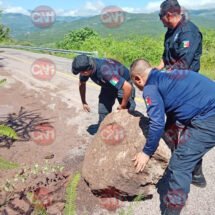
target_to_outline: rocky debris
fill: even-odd
[[[0,195],[1,199],[0,204],[1,208],[0,209],[0,213],[7,214],[14,214],[16,210],[16,213],[21,215],[26,214],[30,214],[39,208],[41,209],[43,208],[47,211],[52,211],[48,214],[60,214],[64,208],[66,187],[70,177],[70,172],[56,172],[48,175],[42,174],[34,178],[32,177],[27,180],[24,184],[20,183],[17,184],[13,192],[6,192],[0,189]],[[28,187],[25,186],[28,184]]]
[[[125,110],[114,112],[108,115],[102,123],[92,142],[88,147],[83,164],[82,175],[92,191],[93,193],[103,196],[110,197],[134,196],[138,195],[149,196],[153,194],[155,190],[155,186],[163,175],[168,164],[171,154],[170,150],[163,140],[161,139],[157,150],[150,160],[142,173],[136,174],[133,161],[132,160],[136,154],[142,150],[146,142],[146,138],[148,130],[149,119],[137,112],[130,114]]]

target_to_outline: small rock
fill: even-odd
[[[19,173],[20,176],[24,174],[25,173],[24,169],[21,169]]]
[[[50,153],[46,155],[45,155],[44,159],[53,159],[54,158],[54,154]]]

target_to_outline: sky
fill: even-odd
[[[163,0],[116,0],[118,1],[110,0],[32,0],[34,1],[28,0],[0,0],[0,8],[3,12],[8,13],[21,13],[26,15],[30,15],[30,12],[37,7],[42,5],[46,5],[54,9],[57,15],[64,16],[87,16],[96,15],[100,13],[105,6],[110,6],[114,5],[119,7],[125,11],[133,13],[140,13],[144,12],[148,13],[158,11]],[[200,0],[196,1],[186,0],[178,0],[181,5],[187,9],[208,9],[215,8],[215,0]]]

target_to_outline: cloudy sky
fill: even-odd
[[[67,16],[76,16],[95,15],[99,14],[104,7],[112,5],[118,6],[124,10],[128,12],[138,13],[141,12],[152,12],[158,10],[160,5],[162,1],[156,0],[131,0],[133,1],[119,0],[115,1],[111,0],[90,0],[88,1],[80,0],[35,0],[31,1],[27,0],[0,0],[0,7],[4,12],[9,13],[21,13],[26,15],[30,15],[30,11],[34,10],[37,6],[44,5],[49,6],[55,10],[58,15]],[[202,9],[215,8],[215,0],[200,0],[196,1],[186,0],[179,0],[180,4],[187,9]]]

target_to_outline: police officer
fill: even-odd
[[[164,25],[164,26],[168,28],[167,32],[165,36],[164,48],[163,59],[162,58],[161,63],[157,68],[160,70],[164,68],[171,71],[175,69],[186,69],[198,72],[200,68],[200,58],[202,54],[202,35],[197,26],[190,22],[183,13],[180,5],[177,0],[165,0],[160,7],[160,12],[159,16]],[[202,171],[202,160],[197,164],[193,174],[193,184],[199,187],[206,187],[206,181]],[[177,121],[174,126],[175,134],[176,136],[180,136],[180,130],[184,129],[182,125]],[[168,116],[168,121],[174,121],[174,119],[171,119],[171,115]],[[170,124],[170,129],[172,126]]]
[[[160,19],[163,23],[168,29],[165,36],[164,49],[163,58],[160,65],[158,67],[159,70],[166,68],[167,70],[180,69],[188,69],[197,72],[200,70],[200,58],[202,54],[202,35],[197,26],[187,19],[183,13],[179,4],[177,0],[165,0],[160,7]]]
[[[101,91],[99,97],[99,106],[98,110],[99,114],[99,120],[98,125],[102,122],[106,115],[111,112],[116,99],[118,99],[119,104],[118,110],[123,109],[129,109],[129,111],[135,110],[136,105],[134,100],[135,94],[134,88],[131,83],[130,73],[128,69],[120,63],[115,60],[109,59],[101,59],[88,57],[87,55],[78,55],[74,60],[72,64],[72,72],[76,75],[80,73],[80,84],[79,88],[82,102],[84,110],[90,112],[90,108],[86,100],[86,83],[90,77],[96,84],[101,85]]]
[[[134,159],[137,172],[143,171],[144,167],[156,150],[160,139],[165,129],[165,114],[171,113],[175,118],[175,119],[187,127],[186,132],[181,135],[183,142],[179,142],[177,149],[173,153],[168,168],[170,177],[168,183],[169,184],[168,191],[164,199],[166,206],[165,215],[178,215],[185,203],[189,192],[192,179],[192,173],[196,165],[208,151],[215,146],[215,83],[211,80],[195,72],[187,70],[175,70],[171,72],[163,71],[159,71],[150,67],[149,63],[143,60],[136,60],[131,67],[131,75],[134,83],[142,92],[147,105],[147,112],[150,120],[149,129],[147,140],[142,152],[138,153]],[[181,74],[183,74],[183,79],[175,79]],[[189,134],[187,138],[183,138],[183,136]]]

